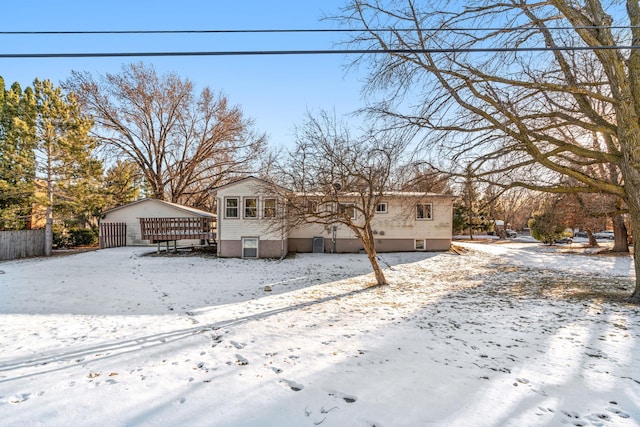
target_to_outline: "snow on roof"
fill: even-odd
[[[221,185],[210,190],[210,193],[215,193],[219,190],[249,180],[253,180],[258,181],[262,184],[266,186],[270,186],[275,185],[281,189],[287,191],[291,191],[284,187],[280,186],[276,184],[273,184],[263,179],[252,176],[246,176],[248,177],[239,178],[232,181],[228,183]]]
[[[127,208],[134,205],[142,203],[152,202],[159,203],[171,206],[176,208],[199,216],[206,217],[214,218],[217,216],[215,214],[191,207],[186,206],[170,202],[164,201],[157,199],[148,198],[144,198],[127,204],[103,211],[100,215],[104,215],[111,212]]]
[[[397,191],[384,191],[382,194],[383,197],[396,197],[419,198],[446,198],[453,199],[454,197],[450,195],[437,193],[421,192]],[[319,197],[326,195],[326,193],[322,192],[293,192],[296,196]],[[346,197],[353,197],[360,196],[360,193],[356,192],[344,192],[346,193],[341,193],[337,196]]]

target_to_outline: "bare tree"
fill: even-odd
[[[387,284],[386,279],[378,261],[372,220],[376,213],[376,209],[392,185],[391,179],[393,167],[400,161],[405,143],[382,135],[368,134],[356,137],[352,136],[347,126],[331,114],[322,111],[316,118],[308,112],[305,123],[296,129],[296,145],[284,159],[280,172],[283,187],[287,187],[281,198],[287,200],[287,223],[289,227],[297,227],[303,224],[318,224],[329,227],[340,224],[349,228],[362,244],[370,262],[378,285]]]
[[[544,2],[472,0],[461,7],[459,3],[403,1],[386,3],[378,0],[353,0],[341,19],[364,30],[351,41],[361,48],[386,49],[390,54],[360,57],[372,67],[367,89],[383,90],[383,100],[369,110],[395,121],[396,127],[430,132],[424,138],[425,147],[440,147],[449,160],[476,160],[476,170],[484,169],[486,179],[505,187],[516,186],[556,193],[607,193],[618,197],[627,205],[634,237],[640,233],[640,49],[622,49],[620,45],[637,45],[640,38],[640,3],[636,0],[552,0]],[[636,284],[631,300],[640,303],[640,244],[634,245]],[[591,172],[595,164],[613,168],[620,176],[619,182]],[[579,184],[565,186],[567,176]]]
[[[118,156],[134,161],[144,173],[145,179],[155,198],[211,210],[209,191],[231,177],[247,173],[251,164],[263,150],[265,135],[256,135],[252,130],[252,122],[244,117],[239,107],[230,105],[226,97],[220,94],[216,95],[207,87],[195,96],[192,82],[172,74],[159,76],[152,66],[137,63],[124,65],[120,73],[103,75],[97,80],[87,73],[74,72],[64,85],[77,95],[85,111],[93,115],[96,123],[95,135],[112,147]]]

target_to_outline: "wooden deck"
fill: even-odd
[[[215,242],[216,235],[213,226],[214,219],[201,217],[175,217],[173,218],[140,218],[141,234],[142,239],[148,240],[152,243],[156,243],[191,239],[208,241],[208,243]]]

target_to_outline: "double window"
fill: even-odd
[[[378,214],[383,213],[387,213],[388,211],[387,203],[384,202],[376,204],[376,208],[375,213]]]
[[[258,218],[258,197],[244,197],[243,200],[242,210],[243,218],[250,219]],[[225,197],[224,214],[224,218],[240,218],[240,197]],[[262,218],[275,218],[277,214],[277,202],[275,198],[265,198],[262,202]]]
[[[431,220],[433,219],[432,204],[430,203],[422,203],[416,205],[416,219],[421,220]]]

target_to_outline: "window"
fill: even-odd
[[[417,204],[416,209],[416,219],[423,220],[431,220],[432,218],[432,204],[430,203],[425,203],[423,204]]]
[[[415,240],[415,250],[421,250],[421,251],[425,250],[425,240],[420,239],[416,239],[418,240]]]
[[[338,207],[338,213],[343,214],[347,216],[352,219],[356,219],[356,212],[355,208],[353,204],[339,204]]]
[[[318,212],[318,201],[314,200],[308,200],[306,203],[306,212],[310,214],[314,214]]]
[[[276,216],[276,199],[272,198],[267,198],[269,199],[264,199],[263,204],[263,217],[266,218],[275,218]]]
[[[387,207],[387,203],[380,203],[376,205],[376,213],[386,213],[388,212]]]
[[[225,217],[228,218],[238,218],[238,198],[227,198],[225,201]]]
[[[257,218],[257,212],[258,214],[257,205],[257,198],[253,197],[249,197],[244,199],[244,217],[247,218]]]
[[[242,238],[242,258],[258,258],[258,238]]]

